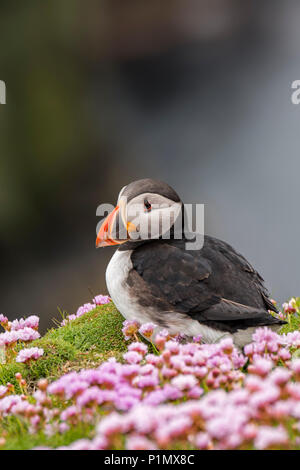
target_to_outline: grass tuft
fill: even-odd
[[[82,368],[95,367],[111,357],[121,358],[122,353],[126,351],[126,344],[121,330],[124,319],[112,303],[100,306],[90,312],[62,327],[50,329],[42,338],[33,342],[30,346],[36,346],[44,349],[44,355],[39,360],[28,365],[15,363],[4,364],[0,365],[0,385],[5,385],[9,382],[15,385],[18,392],[18,386],[14,375],[18,372],[21,372],[23,376],[32,387],[39,379],[44,378],[52,380],[72,370],[77,370]]]

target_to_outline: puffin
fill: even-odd
[[[203,343],[215,343],[226,337],[232,338],[234,345],[240,349],[252,341],[252,335],[257,328],[266,326],[277,332],[285,322],[276,317],[277,309],[271,299],[262,277],[243,256],[233,249],[228,243],[208,235],[203,235],[203,242],[200,249],[190,249],[188,243],[192,237],[185,227],[186,214],[184,204],[173,188],[164,182],[147,178],[132,182],[123,188],[119,194],[116,207],[103,221],[97,234],[96,247],[118,246],[106,269],[106,282],[109,294],[117,308],[126,320],[136,320],[142,324],[150,322],[156,325],[153,336],[162,329],[167,329],[170,335],[188,338],[200,336]]]

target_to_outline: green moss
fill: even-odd
[[[74,345],[76,349],[83,352],[89,350],[93,347],[100,353],[104,353],[112,350],[125,351],[126,347],[121,329],[124,319],[116,309],[112,303],[102,306],[100,306],[76,320],[73,321],[64,327],[52,331],[48,333],[49,336],[62,339]]]
[[[39,360],[28,365],[13,363],[4,364],[0,365],[0,384],[4,385],[8,382],[12,383],[18,388],[15,376],[16,372],[21,372],[23,376],[31,386],[42,377],[51,380],[71,370],[76,370],[85,367],[95,367],[104,361],[113,356],[120,359],[124,351],[126,351],[126,345],[121,330],[124,319],[116,309],[112,303],[98,307],[92,311],[62,327],[58,328],[53,328],[46,333],[45,336],[31,343],[31,346],[36,346],[44,349],[44,355]]]
[[[283,326],[281,330],[280,331],[281,334],[286,333],[300,329],[300,315],[298,312],[297,314],[289,315],[289,320],[287,324]]]
[[[42,431],[34,434],[30,434],[27,429],[20,420],[10,416],[10,419],[6,419],[5,430],[9,437],[6,440],[6,445],[0,449],[7,450],[21,450],[32,449],[39,446],[55,448],[68,445],[78,439],[88,437],[92,437],[93,428],[89,424],[80,423],[74,428],[71,429],[63,434],[57,433],[51,436],[47,436]]]

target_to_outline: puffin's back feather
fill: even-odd
[[[227,243],[209,236],[205,236],[203,248],[197,251],[186,251],[185,246],[186,240],[153,240],[136,247],[131,254],[133,269],[129,276],[128,281],[132,286],[136,284],[142,304],[146,306],[151,302],[155,302],[157,309],[161,310],[162,317],[164,311],[171,311],[184,313],[204,324],[225,331],[232,332],[254,326],[280,324],[286,323],[271,315],[268,310],[277,311],[270,299],[262,278],[253,268],[243,256],[238,253]]]

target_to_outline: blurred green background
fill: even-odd
[[[32,313],[41,314],[43,327],[49,326],[59,307],[71,313],[94,294],[106,291],[104,272],[113,249],[95,251],[96,207],[103,202],[114,202],[121,187],[137,178],[152,177],[168,181],[187,202],[206,203],[206,232],[230,242],[262,272],[274,297],[282,300],[291,295],[299,295],[298,246],[300,223],[297,219],[299,195],[299,109],[290,102],[290,84],[299,77],[300,4],[296,1],[180,0],[151,1],[125,0],[90,1],[64,0],[14,2],[2,0],[0,8],[0,79],[5,81],[7,89],[7,105],[0,105],[0,310],[11,318]]]

